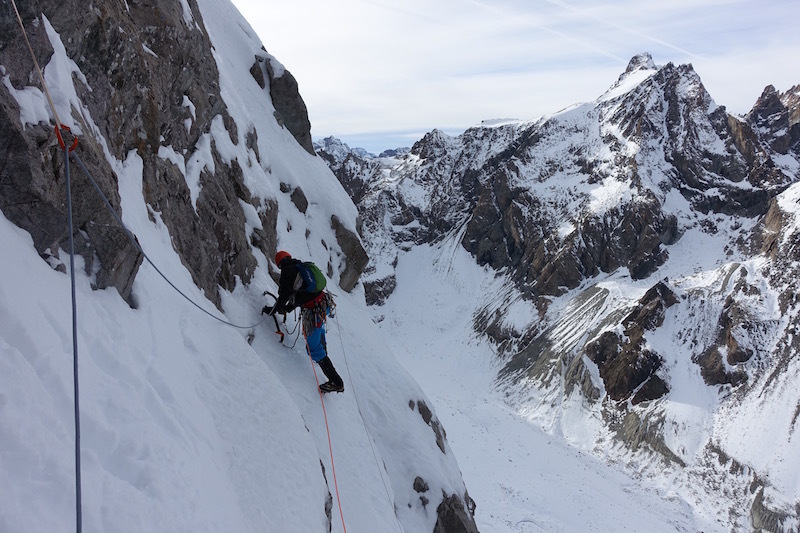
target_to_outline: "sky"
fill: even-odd
[[[795,0],[677,0],[672,2],[624,0],[611,0],[601,3],[584,0],[447,0],[427,1],[355,0],[325,1],[233,0],[270,52],[295,76],[309,112],[314,140],[333,134],[351,145],[374,151],[411,145],[434,127],[455,135],[485,120],[502,118],[533,119],[600,96],[624,70],[631,56],[650,51],[657,65],[692,63],[716,102],[736,114],[747,113],[769,83],[784,92],[800,81],[796,58],[800,56],[800,32],[796,32],[800,3]]]

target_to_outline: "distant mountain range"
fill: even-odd
[[[329,136],[313,143],[313,145],[318,154],[333,162],[338,161],[343,161],[348,155],[352,154],[363,159],[369,159],[388,158],[402,156],[410,151],[410,147],[403,147],[385,150],[378,155],[373,154],[362,148],[358,147],[351,148],[345,143],[334,136]]]
[[[358,206],[362,225],[360,230],[370,261],[363,276],[370,305],[381,305],[397,289],[393,269],[401,255],[415,245],[457,241],[480,264],[508,280],[508,291],[490,296],[473,314],[474,330],[492,340],[502,364],[495,381],[513,407],[549,428],[559,427],[568,439],[571,432],[593,431],[598,449],[649,476],[673,475],[698,501],[715,502],[720,522],[733,529],[798,530],[800,501],[797,424],[800,417],[800,297],[800,84],[783,93],[768,85],[747,116],[733,116],[713,100],[691,65],[655,65],[649,54],[640,54],[601,97],[531,121],[489,121],[454,138],[434,129],[413,145],[409,152],[373,157],[330,138],[314,146]],[[601,421],[591,429],[572,421],[588,418]]]

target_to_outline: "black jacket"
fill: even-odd
[[[302,290],[303,284],[302,278],[296,266],[303,262],[293,258],[287,258],[282,261],[280,266],[281,272],[278,291],[278,299],[275,305],[275,312],[286,313],[303,304],[317,297],[323,291],[309,292]]]

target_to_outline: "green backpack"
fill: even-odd
[[[325,289],[326,285],[326,279],[318,267],[312,262],[303,262],[295,265],[303,281],[303,285],[300,290],[311,293],[319,292]]]

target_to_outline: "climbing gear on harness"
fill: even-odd
[[[326,323],[327,317],[334,317],[336,304],[333,297],[329,292],[325,291],[312,300],[303,304],[301,314],[303,326],[303,330],[306,334],[314,329],[321,327]]]

